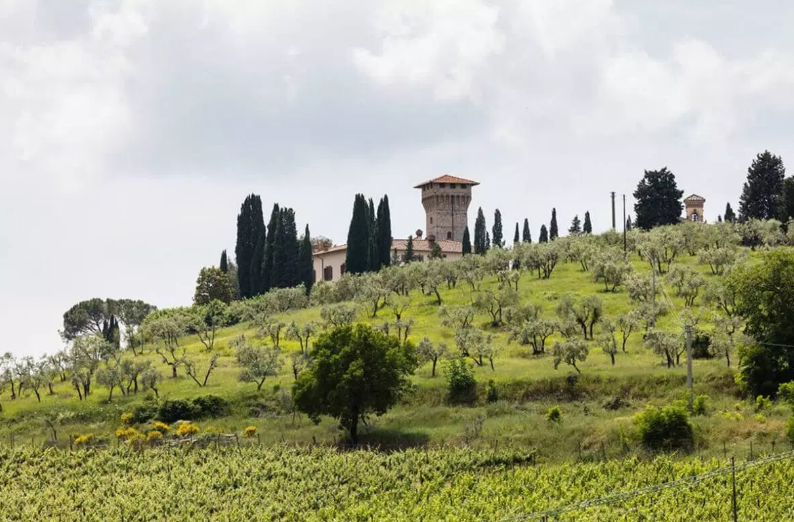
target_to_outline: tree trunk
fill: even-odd
[[[52,383],[48,383],[48,387],[49,393],[50,395],[54,395],[54,391],[52,387]]]
[[[86,399],[90,393],[90,382],[87,382],[83,384],[83,395]]]
[[[172,365],[172,377],[173,379],[177,379],[177,369],[176,365]]]
[[[726,358],[727,362],[727,365],[730,369],[731,365],[731,362],[729,350],[726,350],[725,353]]]
[[[572,364],[572,365],[576,371],[580,374],[581,373],[580,369],[576,366],[575,362],[573,363]]]
[[[356,446],[358,443],[358,426],[359,416],[358,405],[354,405],[351,417],[350,426],[350,438],[352,445]]]
[[[593,330],[595,322],[596,321],[592,322],[591,322],[589,326],[589,335],[592,340],[593,338]]]
[[[437,299],[437,304],[440,305],[442,304],[442,300],[439,292],[437,288],[433,290],[435,290],[435,294]]]
[[[16,394],[14,381],[12,379],[10,383],[11,385],[11,397],[10,395],[11,400],[17,399],[16,398]]]
[[[622,350],[625,354],[626,352],[626,350],[627,336],[624,335],[623,337],[622,346]]]
[[[82,401],[83,399],[82,392],[81,394],[81,389],[78,383],[76,382],[74,382],[74,386],[76,390],[78,393],[79,400]]]
[[[114,388],[116,386],[111,385],[110,388],[109,396],[107,400],[107,401],[109,404],[112,400]]]
[[[587,340],[588,338],[587,328],[586,323],[582,322],[580,324],[582,328],[584,337],[584,340]]]
[[[493,359],[491,358],[489,358],[489,360],[492,371],[495,371]]]
[[[38,390],[38,388],[33,388],[35,394],[38,402],[41,402],[41,399],[40,394]]]
[[[432,362],[432,366],[431,377],[435,377],[436,371],[436,369],[437,359],[433,359]]]
[[[615,354],[613,351],[612,353],[610,353],[611,359],[611,363],[614,367],[615,363]]]
[[[152,387],[151,389],[154,391],[156,398],[159,398],[159,393],[157,389],[157,388]]]

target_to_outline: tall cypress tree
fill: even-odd
[[[379,267],[389,266],[391,262],[392,235],[389,202],[388,195],[384,195],[379,203],[377,211],[378,237],[378,243],[377,247],[379,255]]]
[[[264,265],[265,259],[267,236],[264,225],[263,225],[258,239],[256,245],[253,257],[250,264],[249,273],[251,274],[253,295],[258,295],[264,292],[266,283],[265,278],[265,269]]]
[[[725,209],[724,216],[724,220],[727,222],[731,222],[731,223],[735,221],[735,215],[729,202],[728,202]]]
[[[283,250],[286,254],[282,276],[282,288],[291,288],[297,286],[302,280],[300,272],[300,243],[298,237],[294,210],[291,208],[286,208],[282,212],[283,231],[284,229],[283,239],[284,243]]]
[[[224,249],[222,252],[219,265],[220,270],[224,273],[228,273],[228,266],[227,251]]]
[[[519,224],[520,223],[516,222],[514,237],[513,243],[514,245],[520,242],[520,235],[519,228]]]
[[[404,263],[411,263],[414,259],[414,255],[413,236],[409,235],[407,242]]]
[[[485,218],[481,206],[478,210],[478,214],[475,221],[474,244],[474,253],[481,255],[487,252],[486,233],[487,235]]]
[[[468,229],[468,225],[464,230],[462,241],[462,254],[464,255],[472,253],[472,246],[470,238],[469,227]]]
[[[374,207],[373,201],[370,197],[369,204],[370,209],[369,230],[368,260],[367,261],[368,271],[374,272],[379,270],[380,266],[379,237],[377,217]]]
[[[262,266],[262,272],[260,286],[260,293],[267,292],[273,285],[271,280],[271,276],[273,269],[273,257],[275,245],[276,232],[280,215],[280,208],[278,204],[274,204],[267,227],[267,234],[264,243],[264,248]]]
[[[551,241],[555,240],[558,236],[558,227],[556,213],[556,208],[553,208],[549,230],[549,240]]]
[[[547,243],[548,241],[548,232],[546,227],[545,224],[541,226],[538,243]]]
[[[583,226],[582,231],[586,234],[592,234],[592,225],[589,211],[586,211],[585,214]]]
[[[251,193],[243,202],[237,218],[237,234],[235,252],[238,268],[238,278],[241,297],[246,298],[257,295],[259,288],[260,270],[252,270],[252,263],[257,251],[258,244],[264,233],[264,223],[260,196]]]
[[[785,173],[785,168],[781,158],[766,151],[757,155],[748,170],[747,180],[743,186],[743,190],[740,199],[739,213],[742,220],[753,219],[759,219],[766,220],[779,218],[779,204]]]
[[[529,219],[525,218],[523,226],[522,237],[522,241],[526,243],[532,243],[530,230],[528,220]]]
[[[496,208],[494,215],[494,223],[492,229],[492,246],[501,248],[504,246],[503,231],[502,221],[501,216],[501,212]]]
[[[355,274],[366,272],[368,267],[369,243],[370,236],[369,231],[369,208],[366,199],[363,194],[357,194],[355,198],[352,216],[349,229],[347,241],[346,262],[346,271]]]
[[[307,295],[310,294],[312,286],[314,282],[313,255],[311,238],[308,223],[305,228],[304,235],[300,244],[299,259],[299,283],[303,283],[306,289]]]
[[[627,217],[626,224],[626,229],[627,231],[632,230],[633,226],[632,221],[630,215]]]
[[[779,202],[779,220],[786,226],[794,217],[794,176],[790,176],[785,178],[782,184],[781,196]]]

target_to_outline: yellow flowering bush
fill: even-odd
[[[156,430],[152,430],[148,432],[146,437],[149,442],[158,442],[162,441],[163,437],[163,433],[160,431]]]
[[[165,434],[169,432],[171,428],[166,424],[162,422],[158,421],[157,421],[153,423],[153,430],[155,430],[161,433],[161,434]]]
[[[129,426],[133,424],[133,414],[128,412],[129,413],[123,413],[120,418],[121,422],[122,425]]]
[[[253,425],[247,426],[244,431],[244,435],[249,438],[254,437],[256,434],[257,430],[256,426]]]
[[[177,428],[176,432],[177,436],[183,437],[187,437],[196,434],[200,432],[200,428],[196,425],[188,422],[181,422]]]
[[[76,447],[85,447],[89,445],[93,442],[93,438],[94,438],[92,434],[84,434],[74,439],[73,444]]]
[[[222,428],[218,426],[208,426],[203,429],[204,434],[205,433],[210,434],[221,434],[224,432],[223,428]]]
[[[116,437],[122,440],[126,440],[135,437],[139,432],[135,428],[129,427],[127,428],[120,428],[116,430]]]

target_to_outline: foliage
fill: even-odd
[[[232,342],[237,362],[242,368],[239,377],[240,382],[251,382],[256,384],[259,392],[267,377],[276,377],[283,365],[280,355],[280,349],[276,348],[272,348],[256,347],[247,342],[244,336],[240,336]]]
[[[195,417],[195,409],[190,401],[179,399],[174,399],[172,400],[165,400],[160,406],[157,413],[157,418],[161,421],[167,424],[171,424],[179,420],[189,420]]]
[[[563,362],[573,367],[578,373],[582,373],[576,364],[577,361],[584,362],[589,354],[589,348],[587,342],[581,339],[567,339],[563,341],[556,342],[553,351],[554,362],[553,362],[555,370]]]
[[[522,242],[527,243],[532,243],[531,236],[528,219],[526,217],[524,220],[522,232]]]
[[[257,258],[257,251],[263,251],[265,234],[266,234],[263,216],[261,198],[257,195],[251,194],[244,200],[237,218],[237,235],[235,251],[236,261],[238,265],[238,281],[241,297],[246,298],[251,297],[260,293],[261,255]]]
[[[503,229],[501,213],[497,208],[494,214],[494,223],[492,229],[492,235],[491,239],[493,247],[503,248],[505,244],[503,236]]]
[[[698,395],[693,399],[692,410],[692,415],[699,416],[704,416],[707,414],[709,407],[709,397],[706,395]]]
[[[768,150],[756,155],[748,169],[747,180],[744,184],[740,198],[739,214],[742,220],[757,219],[767,220],[777,218],[779,214],[780,197],[785,176],[785,168],[781,158],[772,154]]]
[[[432,362],[431,376],[435,378],[437,364],[439,360],[443,358],[448,352],[448,346],[444,343],[438,343],[436,346],[426,335],[420,342],[417,347],[417,353],[421,361]]]
[[[499,392],[495,382],[491,379],[489,379],[486,386],[486,400],[489,404],[497,402],[499,399]]]
[[[475,404],[477,397],[477,385],[472,366],[463,357],[450,359],[445,370],[445,375],[447,383],[447,399],[450,404]]]
[[[227,275],[220,268],[210,267],[204,267],[200,271],[196,284],[194,299],[194,305],[206,305],[215,300],[228,304],[232,299],[233,291],[231,283]]]
[[[559,406],[556,405],[549,408],[546,413],[546,417],[547,421],[559,424],[562,420],[562,412]]]
[[[634,420],[641,441],[646,448],[654,450],[663,450],[667,451],[682,449],[687,450],[692,448],[694,441],[694,430],[687,413],[683,407],[670,405],[661,408],[650,406],[644,411],[635,415]]]
[[[770,398],[759,395],[756,397],[755,406],[755,411],[759,412],[767,410],[772,407],[772,402]]]
[[[347,241],[346,260],[345,262],[347,271],[352,274],[362,273],[368,271],[369,267],[368,261],[370,252],[371,230],[372,221],[369,215],[368,205],[364,194],[357,194],[355,198],[352,216],[349,229]]]
[[[474,254],[482,255],[486,253],[489,247],[486,236],[486,224],[484,215],[481,206],[478,210],[477,216],[475,221],[474,242],[473,246],[474,248]]]
[[[681,199],[684,191],[678,190],[674,174],[665,167],[660,170],[650,171],[646,170],[643,179],[639,182],[634,194],[635,202],[634,209],[636,217],[634,224],[639,228],[647,230],[660,225],[670,225],[678,223],[683,209]]]
[[[548,237],[549,241],[554,241],[559,236],[558,230],[557,217],[556,212],[556,208],[552,208],[551,219],[549,229],[549,233]]]
[[[546,227],[545,224],[541,225],[538,242],[541,243],[547,243],[549,239],[548,238],[548,232]]]
[[[175,432],[178,437],[187,437],[198,434],[200,432],[200,428],[198,425],[188,422],[181,422],[178,426],[176,432]]]
[[[472,245],[468,225],[464,230],[462,241],[462,253],[464,256],[472,253]]]
[[[247,438],[251,438],[255,436],[256,436],[257,431],[257,427],[253,425],[250,425],[245,428],[244,432],[244,436]]]

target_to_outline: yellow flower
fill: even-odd
[[[120,421],[121,419],[121,424],[127,426],[131,425],[133,420],[133,416],[132,413],[123,413],[121,416]]]
[[[257,427],[253,425],[249,425],[251,426],[246,427],[244,431],[245,436],[250,438],[255,436],[257,431]]]
[[[155,421],[153,425],[153,429],[158,431],[162,433],[163,434],[170,432],[170,427],[166,424],[162,422],[158,421]]]
[[[147,437],[146,437],[148,441],[153,442],[158,442],[162,440],[163,439],[163,435],[161,431],[156,430],[152,430],[148,432]]]
[[[88,446],[93,440],[93,434],[85,434],[74,439],[73,445],[77,447],[81,447]]]
[[[187,422],[183,422],[179,424],[177,429],[176,434],[181,437],[185,437],[193,435],[199,433],[200,429],[197,425]]]

